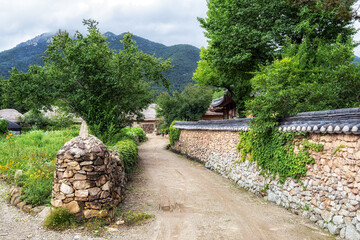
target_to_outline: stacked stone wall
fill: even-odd
[[[323,152],[310,152],[316,163],[308,166],[307,175],[298,182],[288,178],[283,185],[273,178],[261,176],[255,162],[239,162],[240,155],[236,147],[239,141],[239,132],[223,131],[191,130],[182,130],[179,141],[175,144],[174,149],[193,158],[198,159],[224,176],[235,182],[240,186],[254,193],[261,195],[266,199],[284,207],[295,213],[306,217],[331,233],[338,234],[345,239],[360,239],[360,177],[359,173],[360,167],[360,135],[334,134],[310,134],[308,141],[325,145]]]
[[[74,214],[81,218],[87,218],[108,215],[112,208],[120,203],[124,197],[125,176],[124,165],[119,155],[116,151],[110,151],[100,140],[93,136],[89,135],[85,137],[78,137],[74,138],[68,142],[58,151],[57,155],[56,170],[54,174],[52,197],[51,203],[53,207],[66,207]]]

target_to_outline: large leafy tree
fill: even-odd
[[[84,24],[88,26],[88,34],[85,36],[78,32],[71,38],[67,32],[60,31],[53,39],[52,44],[48,46],[44,59],[45,67],[35,65],[29,67],[29,71],[25,73],[13,68],[10,79],[6,83],[7,96],[15,100],[17,104],[22,104],[32,109],[40,109],[44,107],[49,107],[60,102],[65,103],[75,113],[81,116],[88,124],[93,132],[104,140],[108,140],[115,131],[129,124],[134,117],[140,116],[140,112],[154,100],[154,94],[150,89],[150,85],[156,83],[169,87],[169,82],[162,74],[170,68],[170,60],[165,61],[139,51],[131,38],[131,34],[125,35],[122,42],[125,49],[117,53],[109,48],[106,38],[102,36],[94,20],[84,20]]]
[[[262,68],[251,81],[254,89],[258,94],[255,98],[247,102],[247,108],[257,117],[252,120],[252,127],[261,132],[265,132],[277,125],[277,120],[283,117],[296,114],[300,112],[343,108],[360,107],[360,94],[358,90],[360,87],[360,65],[353,62],[353,49],[354,45],[350,39],[346,43],[342,43],[339,37],[338,41],[333,44],[329,44],[319,39],[315,49],[311,43],[305,41],[300,44],[289,44],[284,49],[282,59],[276,60],[271,64]]]
[[[179,93],[175,91],[171,97],[168,92],[164,92],[159,95],[157,99],[157,116],[162,117],[165,121],[165,122],[168,127],[174,120],[180,120],[193,121],[200,120],[203,115],[209,107],[212,99],[212,89],[207,87],[201,86],[195,86],[190,84],[185,87],[183,92]]]
[[[253,77],[253,73],[257,71],[259,66],[280,56],[281,50],[288,39],[294,43],[301,43],[305,38],[312,39],[316,37],[328,42],[334,42],[338,35],[341,34],[343,42],[354,33],[354,29],[350,26],[353,12],[351,8],[355,0],[336,1],[332,0],[312,0],[308,1],[298,0],[272,0],[268,1],[260,0],[208,0],[208,10],[206,18],[199,18],[200,24],[205,30],[205,35],[208,39],[209,47],[202,49],[201,58],[193,79],[201,84],[226,88],[233,94],[240,110],[244,108],[244,103],[251,91],[250,79]]]

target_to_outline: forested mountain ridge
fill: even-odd
[[[172,90],[182,91],[186,85],[192,81],[192,75],[197,66],[197,63],[200,59],[199,54],[200,50],[193,46],[185,44],[170,46],[169,47],[159,43],[153,42],[144,38],[134,35],[133,37],[139,49],[144,52],[164,59],[171,58],[173,67],[166,75],[169,79],[173,86]],[[16,67],[22,71],[27,71],[29,65],[34,64],[43,65],[43,61],[40,57],[44,55],[47,45],[51,43],[51,39],[54,34],[45,33],[25,42],[19,44],[15,47],[6,51],[0,52],[0,76],[7,78],[12,67]],[[125,33],[117,35],[107,31],[104,35],[109,43],[110,48],[116,50],[123,49],[122,43],[120,43]],[[165,90],[162,88],[154,87],[156,90]]]

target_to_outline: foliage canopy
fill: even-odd
[[[247,107],[255,117],[252,121],[252,126],[258,131],[265,132],[277,125],[277,120],[282,117],[295,115],[300,112],[343,108],[360,107],[360,95],[357,89],[360,87],[360,64],[352,62],[353,58],[353,44],[350,40],[343,44],[339,38],[334,44],[328,44],[318,39],[315,47],[311,42],[305,41],[300,44],[289,44],[284,48],[281,60],[276,60],[267,66],[262,67],[251,81],[253,88],[259,94],[252,100],[247,102]]]
[[[67,32],[60,31],[53,39],[52,44],[47,47],[44,67],[34,65],[29,67],[29,72],[19,72],[15,67],[12,71],[10,79],[6,83],[6,96],[14,98],[17,104],[23,104],[33,109],[40,109],[44,107],[52,107],[59,99],[64,102],[70,107],[72,112],[76,113],[85,120],[94,134],[106,141],[117,130],[128,125],[136,117],[140,116],[140,112],[153,101],[154,94],[150,89],[151,84],[161,84],[168,88],[169,82],[162,74],[171,67],[170,60],[164,61],[138,50],[130,34],[125,35],[122,41],[125,50],[117,52],[110,49],[106,41],[106,37],[102,36],[97,26],[97,22],[92,20],[84,20],[83,24],[88,26],[88,33],[85,37],[77,31],[72,39]]]
[[[212,91],[210,88],[202,86],[195,86],[191,84],[186,86],[183,92],[179,93],[178,92],[174,92],[172,97],[169,93],[164,92],[159,95],[157,99],[157,107],[156,109],[158,117],[162,117],[165,121],[165,123],[168,127],[174,120],[178,120],[193,121],[200,120],[203,115],[209,107],[212,99]]]
[[[208,0],[207,18],[199,18],[200,25],[206,30],[205,35],[208,39],[209,47],[201,49],[201,60],[193,79],[201,84],[225,88],[234,94],[234,99],[237,103],[240,110],[245,110],[244,102],[249,98],[252,91],[250,81],[259,66],[280,56],[280,52],[287,41],[299,44],[305,39],[319,38],[332,44],[340,33],[344,42],[355,32],[351,25],[353,11],[351,7],[356,0],[337,1],[331,0],[313,0],[309,1],[297,0],[277,0],[267,1],[266,5],[263,0]]]

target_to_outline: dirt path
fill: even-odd
[[[161,137],[149,136],[149,141],[141,145],[139,151],[140,158],[138,168],[135,172],[132,182],[128,186],[128,193],[123,208],[125,210],[140,211],[156,215],[154,219],[148,223],[137,226],[121,226],[112,230],[109,234],[101,237],[94,237],[80,230],[71,230],[63,232],[48,231],[42,228],[42,219],[32,217],[7,204],[4,199],[0,197],[0,240],[27,239],[75,239],[79,240],[88,239],[151,239],[170,240],[174,239],[193,240],[244,239],[248,240],[255,239],[277,240],[284,239],[334,239],[324,233],[309,221],[237,188],[232,184],[217,174],[204,168],[204,166],[177,155],[164,149],[168,140]],[[0,184],[0,194],[5,192],[6,186]],[[166,209],[170,205],[170,210]]]
[[[308,220],[295,215],[280,207],[266,202],[262,199],[237,188],[222,177],[213,172],[206,169],[200,164],[179,156],[164,149],[168,140],[161,137],[151,136],[148,142],[140,146],[140,168],[143,169],[134,182],[134,186],[141,186],[140,190],[135,188],[134,192],[139,194],[138,198],[144,202],[138,204],[156,215],[155,220],[149,224],[147,239],[244,239],[248,240],[253,239],[329,239],[329,236],[320,230]],[[171,207],[170,211],[159,210],[159,206],[164,206],[169,199]]]

